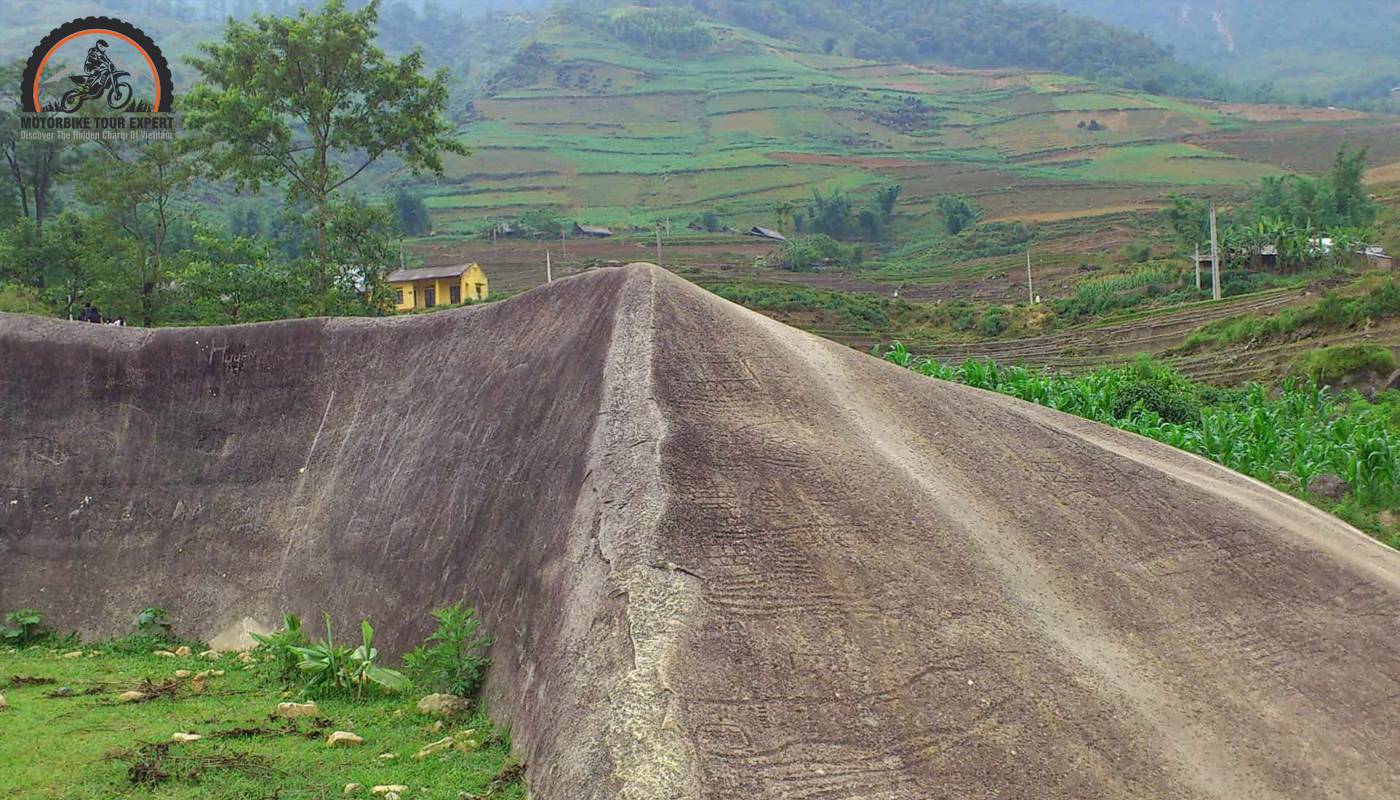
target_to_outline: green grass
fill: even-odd
[[[1288,380],[1274,390],[1254,383],[1231,391],[1192,382],[1167,367],[1145,360],[1121,367],[1104,367],[1088,374],[1066,375],[971,360],[958,366],[915,357],[899,343],[886,350],[885,359],[930,376],[998,392],[1143,435],[1209,459],[1338,514],[1393,547],[1400,548],[1400,530],[1382,525],[1380,514],[1400,506],[1400,427],[1393,402],[1369,403],[1355,393],[1338,394],[1313,382]],[[1313,477],[1333,473],[1347,482],[1351,493],[1341,504],[1310,495],[1306,490]]]
[[[1366,373],[1387,374],[1396,369],[1396,359],[1390,348],[1382,345],[1366,344],[1325,347],[1313,350],[1299,357],[1296,362],[1298,371],[1313,380],[1323,383],[1333,382],[1348,376]]]
[[[497,736],[484,715],[435,730],[433,720],[415,712],[417,695],[368,695],[363,699],[319,699],[317,719],[280,720],[269,717],[284,698],[271,664],[262,662],[246,670],[232,656],[213,661],[197,658],[159,658],[145,650],[127,653],[108,646],[83,646],[79,659],[62,658],[61,651],[40,647],[0,652],[0,688],[9,706],[0,716],[0,797],[63,800],[108,800],[115,798],[242,800],[340,798],[345,784],[409,786],[404,800],[457,800],[460,791],[503,800],[523,798],[526,792],[517,779],[487,795],[487,789],[510,760],[508,742]],[[451,749],[420,761],[412,757],[424,744],[472,728],[483,746],[470,754]],[[145,682],[176,681],[173,694],[138,703],[121,703],[117,697]],[[173,677],[178,670],[224,670],[223,677],[209,677],[206,692],[196,692],[190,680]],[[339,730],[352,731],[365,739],[363,746],[331,749],[325,744],[328,733]],[[150,785],[133,784],[133,777],[152,768],[170,777]],[[175,732],[197,733],[205,738],[189,744],[169,743]],[[52,680],[44,685],[14,685],[13,676]],[[73,697],[47,697],[58,687],[70,687]],[[394,753],[395,760],[380,760],[382,753]]]
[[[1400,316],[1400,285],[1393,280],[1387,280],[1359,297],[1347,299],[1329,294],[1316,304],[1285,308],[1272,315],[1239,315],[1219,320],[1200,327],[1188,335],[1181,349],[1185,352],[1222,349],[1241,344],[1259,344],[1286,339],[1308,327],[1336,328]]]

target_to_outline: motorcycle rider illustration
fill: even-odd
[[[132,85],[121,79],[130,73],[118,70],[106,52],[109,45],[105,39],[98,39],[92,47],[88,49],[84,61],[84,75],[71,76],[70,80],[79,87],[64,94],[59,109],[68,112],[77,111],[87,100],[99,98],[106,94],[108,105],[115,110],[122,110],[131,101]]]
[[[112,74],[117,69],[104,50],[109,46],[107,40],[99,38],[93,46],[88,49],[84,63],[86,81],[89,88],[104,87]]]

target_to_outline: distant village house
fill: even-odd
[[[575,223],[573,230],[574,235],[586,237],[603,238],[611,237],[613,233],[609,228],[596,226],[589,226]]]
[[[758,226],[754,226],[748,232],[749,235],[776,241],[783,242],[787,241],[786,237],[780,233],[774,230]]]
[[[468,301],[479,301],[489,299],[489,283],[484,271],[476,262],[456,265],[397,270],[387,275],[396,311],[407,311],[438,306],[455,305]]]

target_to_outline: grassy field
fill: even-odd
[[[464,796],[506,800],[526,796],[505,741],[483,715],[443,723],[415,711],[416,694],[367,693],[361,700],[346,696],[318,698],[316,715],[286,720],[275,715],[278,704],[289,700],[276,676],[276,665],[259,658],[249,667],[229,653],[217,659],[155,656],[150,642],[0,649],[0,691],[8,706],[0,715],[0,797],[29,799],[104,800],[123,797],[225,800],[289,800],[341,798],[351,782],[365,787],[348,796],[369,797],[373,786],[402,785],[402,800],[457,800]],[[469,753],[451,749],[417,760],[418,749],[447,735],[480,744]],[[327,737],[336,730],[353,732],[365,741],[353,747],[328,747]],[[140,703],[119,700],[127,691],[141,691],[151,696]],[[198,741],[182,743],[171,741],[175,733],[199,735]]]

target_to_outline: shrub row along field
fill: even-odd
[[[304,635],[295,616],[253,650],[220,654],[172,636],[158,609],[143,611],[136,635],[101,643],[84,643],[46,631],[39,613],[29,609],[10,613],[0,636],[0,742],[0,797],[100,800],[125,796],[235,800],[352,797],[412,800],[523,799],[522,766],[510,759],[508,738],[497,732],[481,710],[460,697],[475,689],[484,662],[472,612],[454,607],[438,611],[439,630],[406,660],[403,673],[385,666],[373,643],[373,629],[365,622],[359,643],[342,644],[327,630],[324,640]],[[452,691],[459,693],[420,699],[420,693]]]
[[[1388,280],[1361,296],[1349,299],[1330,293],[1316,304],[1285,308],[1272,315],[1244,315],[1226,318],[1203,326],[1189,335],[1181,348],[1186,352],[1222,349],[1241,344],[1253,345],[1284,340],[1313,328],[1332,328],[1357,325],[1400,316],[1400,284]]]
[[[1222,389],[1190,381],[1169,368],[1148,360],[1073,376],[970,360],[957,366],[915,357],[898,342],[885,351],[885,359],[925,375],[998,392],[1143,435],[1213,460],[1321,507],[1400,549],[1400,535],[1391,512],[1400,502],[1400,392],[1387,392],[1372,404],[1354,393],[1338,394],[1313,382],[1285,381],[1276,393],[1254,383],[1238,389]]]

